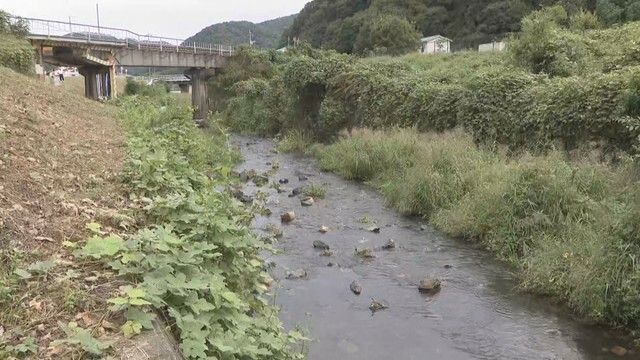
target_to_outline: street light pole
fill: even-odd
[[[100,35],[100,20],[99,9],[99,5],[100,4],[96,3],[96,10],[97,22],[98,32]]]

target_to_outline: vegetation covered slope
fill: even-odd
[[[296,14],[255,24],[247,21],[235,21],[215,24],[205,28],[187,40],[192,41],[236,46],[249,44],[249,32],[251,32],[255,47],[256,46],[263,48],[277,48],[284,32],[294,21]]]
[[[475,48],[479,44],[502,38],[506,35],[519,30],[521,19],[532,11],[544,6],[558,4],[563,5],[571,14],[581,9],[596,11],[609,24],[640,20],[640,3],[634,0],[481,0],[474,1],[458,0],[314,0],[307,4],[290,28],[285,33],[285,37],[296,37],[318,48],[322,47],[349,53],[353,52],[358,36],[366,25],[375,21],[380,14],[394,14],[405,18],[416,27],[418,31],[426,36],[440,34],[453,39],[455,49]]]

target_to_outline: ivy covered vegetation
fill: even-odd
[[[275,308],[269,305],[263,296],[267,290],[265,283],[267,277],[259,251],[269,250],[248,227],[254,213],[232,198],[229,191],[220,190],[231,184],[230,167],[238,157],[227,148],[226,138],[220,134],[203,133],[192,124],[190,107],[177,105],[171,98],[165,98],[163,111],[158,100],[147,98],[128,98],[121,102],[121,119],[129,137],[128,157],[123,170],[123,181],[128,187],[131,199],[138,199],[146,204],[140,216],[148,226],[140,229],[126,240],[116,235],[94,236],[75,254],[81,258],[102,259],[105,265],[131,284],[123,296],[110,299],[113,311],[123,311],[128,321],[123,327],[125,333],[139,333],[143,328],[151,329],[156,313],[163,313],[171,319],[173,327],[180,340],[180,348],[184,356],[191,359],[290,359],[301,358],[289,345],[304,339],[299,333],[284,334]]]
[[[640,323],[638,255],[640,251],[638,205],[638,157],[640,150],[640,22],[607,28],[593,13],[576,11],[571,17],[561,6],[535,11],[522,21],[522,33],[509,39],[505,53],[456,53],[447,55],[361,58],[303,47],[280,54],[241,53],[241,64],[256,64],[257,72],[243,72],[241,66],[222,76],[215,85],[217,92],[230,94],[221,109],[223,117],[234,130],[282,136],[281,149],[308,150],[318,157],[323,168],[353,179],[369,182],[383,193],[391,206],[406,214],[425,216],[438,228],[451,235],[477,241],[519,269],[523,288],[563,300],[579,313],[600,321],[636,329]],[[329,144],[307,148],[314,142]]]

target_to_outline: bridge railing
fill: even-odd
[[[75,23],[31,18],[20,18],[28,24],[30,35],[56,39],[67,38],[71,41],[113,45],[155,51],[203,53],[216,54],[224,56],[232,55],[236,49],[232,46],[197,42],[189,42],[179,39],[162,37],[151,35],[141,35],[128,30],[122,29]]]

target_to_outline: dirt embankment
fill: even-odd
[[[85,228],[87,223],[101,222],[105,231],[111,231],[107,226],[119,227],[116,210],[126,206],[116,178],[125,156],[126,139],[115,118],[116,107],[92,101],[59,87],[41,82],[0,67],[0,281],[3,285],[4,301],[0,301],[0,358],[8,346],[24,344],[35,338],[35,345],[28,346],[27,358],[73,358],[65,346],[52,347],[50,341],[65,337],[58,323],[78,322],[81,327],[92,329],[97,338],[109,336],[109,330],[102,326],[107,305],[106,300],[117,286],[105,284],[104,276],[81,264],[76,264],[64,242],[75,243],[90,236],[90,231]],[[16,278],[16,269],[26,269],[38,260],[49,270]]]
[[[59,88],[30,79],[4,68],[0,68],[0,247],[27,250],[54,250],[67,240],[73,241],[82,237],[84,224],[88,218],[82,212],[81,207],[89,207],[94,204],[113,205],[113,198],[108,191],[124,157],[125,138],[115,119],[113,107],[88,100]]]

